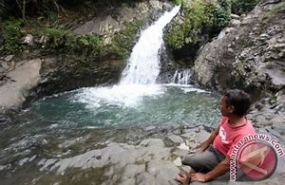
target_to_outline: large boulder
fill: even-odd
[[[267,1],[260,4],[249,14],[241,20],[240,24],[224,29],[217,38],[203,47],[196,60],[193,69],[195,79],[199,85],[208,88],[218,90],[224,90],[228,88],[241,88],[252,94],[253,99],[257,100],[264,96],[268,90],[276,92],[284,88],[285,82],[284,78],[285,74],[284,52],[285,46],[285,20],[281,17],[284,17],[284,11],[279,11],[280,7],[284,6],[284,2],[274,1]],[[270,10],[268,7],[272,2]]]
[[[14,55],[11,55],[4,58],[1,63],[3,68],[6,70],[0,73],[1,77],[0,82],[1,82],[0,87],[0,112],[5,109],[19,106],[24,102],[29,95],[31,90],[32,89],[39,84],[40,80],[40,71],[42,63],[41,59],[38,58],[30,60],[24,60],[16,64],[12,59]]]

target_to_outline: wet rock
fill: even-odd
[[[37,41],[35,41],[42,45],[42,48],[44,48],[47,41],[48,41],[48,37],[45,36],[41,36],[39,40]]]
[[[8,62],[9,61],[11,61],[14,57],[14,55],[9,55],[5,57],[4,60]]]
[[[186,144],[192,152],[193,149],[195,149],[207,139],[210,135],[210,133],[209,133],[203,129],[199,128],[198,127],[198,131],[197,129],[193,130],[190,130],[186,131],[186,133],[182,135],[182,136],[186,138]]]
[[[177,144],[182,143],[185,141],[180,137],[176,135],[170,135],[172,136],[168,136],[168,139],[172,141],[172,142]]]
[[[181,166],[182,165],[182,161],[180,157],[177,157],[173,162],[175,166]]]
[[[2,67],[0,67],[0,73],[6,72],[4,71],[6,70]]]
[[[126,180],[119,184],[122,185],[134,185],[135,183],[135,179],[128,179]]]
[[[29,34],[28,34],[21,40],[23,40],[22,43],[25,44],[29,45],[30,46],[35,46],[34,38],[33,35]]]
[[[6,70],[8,70],[10,68],[7,62],[2,62],[1,64],[3,69]]]
[[[177,183],[173,181],[173,177],[178,174],[180,170],[189,171],[190,167],[181,165],[181,157],[187,154],[188,151],[184,150],[183,154],[177,156],[178,151],[177,147],[168,147],[162,146],[158,139],[148,139],[137,145],[133,145],[114,143],[108,143],[107,146],[101,149],[91,150],[75,156],[67,158],[42,159],[37,163],[40,167],[40,171],[56,171],[58,175],[53,178],[60,179],[69,175],[68,172],[71,171],[75,172],[76,174],[85,173],[84,169],[89,172],[102,174],[105,178],[99,180],[93,179],[92,182],[94,183],[106,185],[111,184],[143,184],[147,185],[152,184],[159,184],[172,185]],[[202,128],[204,127],[197,127],[193,129],[186,129],[186,132],[194,131],[194,134],[208,135],[209,133]],[[264,133],[272,135],[272,136],[278,134],[268,128],[262,128],[257,131]],[[206,183],[210,185],[219,184],[228,184],[220,179]],[[21,163],[26,164],[31,158],[20,161]],[[78,176],[79,183],[81,179],[83,180],[86,176]],[[206,138],[197,138],[198,143]],[[196,140],[197,135],[196,135],[191,139]],[[152,145],[150,141],[157,141]],[[273,182],[273,180],[267,182]]]
[[[270,39],[270,36],[268,34],[264,33],[260,35],[259,40],[263,40],[264,41]]]
[[[208,139],[211,134],[208,132],[204,130],[200,130],[200,132],[196,134],[198,135],[195,137],[195,141],[200,144],[201,144],[206,140]]]
[[[230,24],[232,27],[236,27],[240,25],[241,21],[240,20],[236,20],[234,19],[232,20],[231,20]]]
[[[277,115],[272,119],[270,121],[272,124],[273,129],[275,129],[279,131],[285,131],[285,115]]]
[[[191,149],[195,147],[188,146],[191,147],[189,151],[189,149],[189,147],[187,150],[178,148],[175,148],[175,149],[172,153],[177,156],[182,157],[187,154],[188,154],[188,152],[193,150]]]
[[[160,146],[164,147],[165,146],[164,142],[160,139],[148,139],[141,141],[140,146],[148,147],[151,146]]]
[[[156,184],[155,179],[153,175],[146,172],[139,174],[136,179],[138,185],[145,185]]]
[[[0,114],[0,128],[6,124],[9,124],[7,123],[11,122],[11,118],[7,116]]]
[[[122,148],[119,144],[115,143],[110,143],[107,148],[102,149],[102,155],[101,153],[102,158],[101,159],[102,163],[107,164],[109,163],[107,162],[110,162],[114,164],[119,163],[122,158],[121,159],[121,154],[126,150]]]
[[[240,18],[240,16],[235,14],[231,14],[230,16],[232,19],[236,19],[239,20]]]
[[[178,175],[179,171],[178,168],[173,168],[173,163],[172,163],[169,161],[150,161],[147,166],[147,172],[151,174],[155,177],[155,182],[158,184],[169,184],[172,180],[173,179],[168,177],[174,177],[177,173]]]
[[[140,165],[131,164],[127,165],[126,167],[124,167],[121,180],[121,181],[125,182],[124,181],[132,179],[134,180],[135,176],[141,173],[145,172],[145,165]]]
[[[259,124],[254,125],[257,127],[261,127],[268,126],[272,125],[272,122],[269,122],[264,115],[257,115],[259,116],[255,116],[253,119],[254,122]]]

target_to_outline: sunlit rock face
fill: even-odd
[[[85,23],[81,25],[76,27],[73,31],[79,34],[86,34],[91,33],[100,35],[104,36],[105,40],[104,39],[105,44],[109,44],[111,41],[115,33],[126,28],[124,23],[129,22],[141,21],[145,23],[151,22],[151,20],[154,20],[161,16],[166,10],[170,10],[173,5],[168,2],[164,2],[156,0],[152,0],[150,1],[145,1],[134,3],[134,7],[126,6],[118,7],[112,9],[108,12],[93,18],[92,20]]]

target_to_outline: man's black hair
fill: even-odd
[[[238,89],[232,89],[234,90],[229,90],[223,95],[228,98],[226,100],[227,106],[233,106],[234,108],[234,114],[241,117],[247,114],[250,107],[251,103],[250,95],[243,91]]]

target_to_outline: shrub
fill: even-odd
[[[99,36],[90,34],[88,35],[77,35],[72,32],[60,29],[52,28],[47,28],[42,32],[48,37],[47,48],[53,49],[53,52],[69,54],[78,55],[85,55],[91,58],[97,57],[100,52],[100,49],[102,45],[102,44],[101,40]]]
[[[83,54],[88,55],[94,57],[98,56],[100,53],[100,49],[102,45],[102,43],[100,37],[95,35],[85,35],[80,37],[79,36],[78,42],[79,46],[82,50]]]
[[[142,25],[142,22],[140,21],[135,21],[133,22],[125,22],[124,25],[125,25],[125,29],[120,31],[120,32],[115,33],[114,37],[112,41],[112,46],[110,46],[113,53],[117,55],[116,57],[123,59],[126,59],[129,55],[131,51],[133,46],[134,46],[137,34],[140,29]]]
[[[190,7],[183,6],[183,10],[186,14],[183,24],[176,24],[171,27],[169,31],[166,35],[166,42],[170,49],[175,50],[180,49],[189,45],[196,45],[204,41],[205,38],[211,37],[219,32],[223,28],[227,25],[230,19],[230,4],[229,0],[220,0],[219,5],[215,4],[210,1],[197,0],[193,0],[193,1]]]
[[[21,38],[23,35],[21,28],[23,24],[23,21],[18,19],[11,19],[13,20],[5,21],[6,22],[2,23],[3,25],[2,29],[0,31],[0,37],[2,34],[3,39],[3,43],[0,46],[0,55],[8,54],[17,52],[21,50],[22,48],[21,44],[19,43]]]

